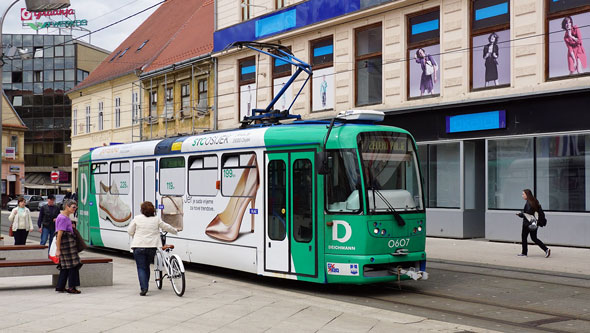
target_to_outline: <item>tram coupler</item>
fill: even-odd
[[[405,269],[398,266],[397,268],[393,269],[390,270],[391,273],[398,276],[398,280],[400,279],[402,275],[405,275],[409,277],[414,280],[427,280],[429,275],[426,271],[423,271],[417,270],[413,267],[408,268],[410,269]]]

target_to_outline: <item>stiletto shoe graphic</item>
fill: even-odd
[[[255,154],[254,154],[247,164],[254,167],[245,169],[241,176],[231,199],[223,212],[217,215],[206,227],[205,232],[210,237],[227,242],[231,242],[237,239],[239,235],[240,229],[245,212],[249,205],[254,209],[256,195],[259,185],[259,177]],[[254,232],[255,216],[251,214],[251,232]]]
[[[99,196],[99,217],[105,220],[109,220],[116,226],[123,227],[129,224],[129,220],[131,217],[131,211],[128,205],[123,202],[120,198],[118,189],[114,181],[111,186],[104,185],[101,180],[99,184],[102,192]]]

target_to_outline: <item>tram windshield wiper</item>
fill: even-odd
[[[375,212],[376,210],[375,194],[377,194],[380,198],[386,205],[389,212],[390,210],[393,214],[395,219],[399,226],[403,226],[405,225],[405,221],[397,211],[386,198],[380,191],[375,188],[375,186],[372,186],[373,196],[373,208]]]

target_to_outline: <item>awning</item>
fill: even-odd
[[[71,183],[51,183],[50,176],[46,173],[30,173],[25,175],[25,180],[24,187],[31,189],[61,189],[62,191],[66,191],[71,188]]]

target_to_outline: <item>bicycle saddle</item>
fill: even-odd
[[[170,244],[169,244],[162,246],[162,250],[167,251],[165,250],[172,249],[170,250],[174,249],[174,245]]]

